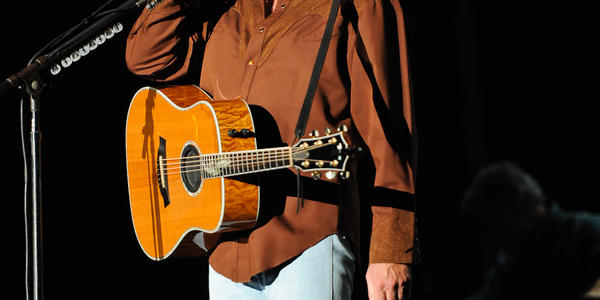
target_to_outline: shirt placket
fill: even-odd
[[[283,1],[279,0],[276,8],[271,15],[260,22],[252,30],[246,50],[246,55],[244,59],[245,64],[243,77],[240,91],[243,93],[241,97],[247,100],[253,82],[257,71],[265,43],[265,39],[270,26],[275,22],[284,11],[290,0],[285,0]]]

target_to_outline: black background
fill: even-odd
[[[596,127],[598,48],[595,44],[598,25],[592,9],[573,4],[541,2],[496,2],[469,0],[441,1],[421,1],[405,0],[404,4],[411,42],[411,59],[420,145],[418,177],[419,222],[422,262],[417,271],[416,299],[460,299],[475,287],[479,278],[473,258],[476,253],[458,213],[458,201],[469,180],[479,168],[490,162],[507,159],[515,161],[539,179],[550,197],[566,209],[600,212],[600,201],[596,195],[598,158]],[[206,295],[206,261],[202,259],[180,262],[152,262],[140,251],[132,228],[128,202],[124,150],[124,127],[129,101],[136,90],[147,83],[129,74],[125,66],[123,50],[129,23],[125,30],[79,62],[59,74],[51,87],[44,92],[41,107],[43,174],[44,277],[46,299],[98,298],[173,299],[186,296],[202,300]],[[23,207],[23,171],[19,118],[19,92],[13,91],[0,97],[1,111],[3,177],[2,218],[2,238],[4,293],[20,298],[25,294],[25,245]],[[0,77],[5,78],[23,68],[34,53],[55,36],[80,21],[104,2],[96,0],[85,1],[15,2],[3,8],[0,68]]]

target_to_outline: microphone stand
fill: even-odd
[[[61,67],[66,68],[103,42],[117,32],[123,29],[119,21],[123,19],[137,9],[147,5],[150,9],[160,1],[136,0],[129,0],[116,8],[100,13],[94,16],[97,20],[74,36],[47,53],[36,58],[26,67],[5,79],[0,85],[0,96],[14,88],[22,89],[29,95],[30,115],[31,119],[29,136],[30,140],[29,155],[31,172],[27,172],[26,182],[31,182],[31,187],[27,192],[31,193],[26,199],[26,224],[27,244],[26,251],[27,277],[26,281],[27,299],[43,300],[43,247],[41,214],[42,202],[41,175],[41,133],[39,121],[40,113],[40,101],[46,84],[42,78],[42,72],[49,72],[53,75],[59,74]]]

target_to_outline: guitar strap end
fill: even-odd
[[[300,210],[300,209],[304,207],[304,200],[302,184],[300,170],[298,170],[297,173],[297,207],[296,214],[298,214]]]

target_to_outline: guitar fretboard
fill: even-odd
[[[291,147],[281,147],[277,148],[273,148],[254,150],[212,154],[205,154],[192,157],[182,158],[179,167],[179,172],[199,172],[203,179],[207,179],[221,177],[226,177],[254,173],[291,167],[293,164]]]

